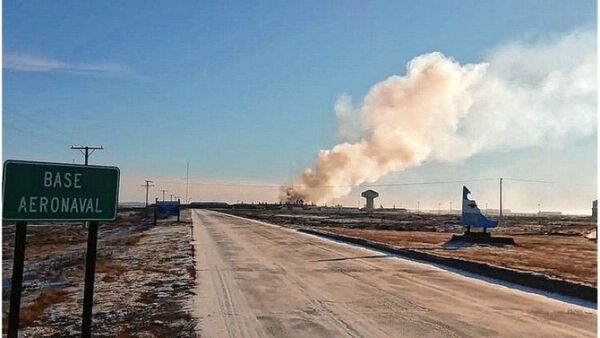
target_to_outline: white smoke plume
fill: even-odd
[[[302,200],[320,203],[347,195],[353,186],[374,182],[390,172],[403,170],[430,160],[446,162],[462,160],[479,153],[535,146],[558,144],[571,139],[588,136],[596,132],[596,34],[591,31],[577,31],[566,35],[533,41],[508,43],[492,50],[482,63],[461,65],[453,59],[437,52],[422,55],[410,60],[405,75],[394,75],[374,85],[357,107],[352,105],[352,98],[345,94],[338,98],[335,109],[340,126],[338,133],[343,140],[357,140],[338,144],[331,149],[320,151],[314,168],[306,168],[295,183],[282,189],[281,199],[286,200]]]

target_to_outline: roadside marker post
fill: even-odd
[[[17,338],[19,321],[27,222],[36,221],[61,222],[74,222],[89,221],[84,293],[84,306],[82,318],[82,337],[91,337],[91,323],[98,229],[99,221],[112,221],[116,220],[120,173],[117,167],[96,166],[8,160],[4,162],[3,183],[3,221],[16,221],[14,254],[8,325],[8,338]]]

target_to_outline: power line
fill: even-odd
[[[419,186],[438,185],[464,183],[475,182],[487,182],[507,180],[517,182],[534,183],[551,184],[554,182],[539,180],[516,178],[472,178],[474,179],[450,180],[444,180],[397,183],[368,184],[352,185],[330,185],[312,186],[309,188],[341,188],[345,187],[349,188],[360,187],[388,187],[411,186]],[[204,182],[190,182],[188,177],[186,177],[186,181],[172,180],[156,181],[160,183],[182,184],[186,184],[186,194],[188,193],[189,185],[223,187],[251,188],[276,189],[281,189],[287,187],[293,188],[293,185],[287,184],[279,184],[275,183],[271,184],[267,183],[263,184],[241,183]],[[500,183],[500,205],[502,205],[502,183]],[[163,201],[164,199],[164,191],[163,193]]]
[[[552,184],[555,183],[550,181],[536,180],[529,179],[513,178],[502,178],[505,180],[516,181],[520,182],[537,183],[548,184]]]
[[[69,143],[53,136],[52,136],[45,134],[37,133],[32,133],[31,129],[27,130],[21,128],[16,126],[12,125],[12,123],[8,121],[3,121],[3,126],[11,130],[19,132],[23,134],[27,135],[28,138],[35,137],[33,138],[44,139],[47,141],[51,141],[57,145],[65,146],[65,143]]]
[[[8,108],[4,107],[5,117],[16,117],[20,118],[24,121],[29,122],[32,126],[26,133],[31,137],[32,135],[40,137],[51,138],[44,133],[43,134],[44,130],[40,130],[40,127],[45,128],[46,133],[47,132],[51,133],[53,141],[60,144],[64,145],[64,143],[71,143],[72,140],[80,137],[71,132],[71,130],[63,129],[55,127],[47,123],[47,121],[41,120],[28,113],[24,113],[21,111],[15,111],[9,108],[9,112],[7,115],[7,109]],[[59,136],[60,139],[55,137],[53,136]],[[71,140],[67,142],[62,140]],[[35,130],[35,133],[31,132]],[[18,123],[19,125],[22,123]],[[12,128],[16,130],[16,128]]]
[[[399,183],[377,184],[343,185],[323,185],[311,186],[314,187],[332,188],[343,187],[353,187],[357,186],[372,187],[403,186],[420,185],[430,185],[445,184],[462,183],[484,181],[494,181],[498,178],[483,178],[479,179],[468,179],[464,180],[442,181],[417,182]],[[178,184],[190,184],[206,186],[222,186],[245,187],[266,187],[279,188],[287,184],[255,184],[235,183],[203,182],[184,182],[176,180],[162,180],[156,182]]]
[[[419,182],[400,183],[380,184],[361,184],[360,186],[376,187],[395,186],[401,186],[424,185],[430,185],[445,184],[466,183],[471,182],[488,181],[492,181],[497,179],[495,178],[482,178],[480,179],[469,179],[463,180],[441,181]],[[344,185],[342,186],[323,186],[326,187],[344,187],[348,186],[352,187],[353,185]]]
[[[58,128],[49,124],[44,121],[37,118],[35,114],[26,113],[22,111],[16,111],[11,108],[6,116],[21,119],[20,121],[14,121],[14,125],[11,125],[11,121],[4,120],[4,125],[10,129],[25,134],[30,138],[33,137],[50,141],[58,145],[63,145],[70,143],[75,139],[80,138],[80,136],[78,136],[70,130]],[[25,130],[15,125],[22,126],[25,121],[32,126],[23,125],[28,128]],[[109,151],[104,155],[114,159],[114,158]],[[5,114],[8,108],[4,107]],[[46,129],[40,129],[40,127],[44,128]]]
[[[74,136],[74,134],[71,134],[69,131],[60,129],[52,126],[45,121],[40,120],[33,117],[32,115],[21,112],[16,113],[13,110],[12,113],[7,115],[10,116],[18,117],[31,123],[36,128],[42,127],[53,133],[56,133],[60,135],[64,135],[68,133],[70,136]],[[4,112],[6,113],[6,108],[4,108]]]
[[[201,182],[189,182],[177,180],[157,180],[156,183],[173,184],[190,184],[208,186],[223,186],[246,187],[274,187],[278,188],[281,187],[281,184],[253,184],[235,183]]]

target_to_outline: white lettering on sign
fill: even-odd
[[[44,196],[42,197],[40,197],[40,212],[47,212],[47,210],[48,198]]]
[[[18,209],[18,213],[75,213],[96,214],[100,214],[103,212],[99,207],[100,202],[99,198],[83,197],[55,197],[49,198],[45,196],[21,196]]]
[[[70,188],[72,183],[71,181],[71,177],[72,173],[65,173],[64,176],[64,180],[65,182],[63,186],[66,188]]]
[[[39,197],[34,196],[30,196],[29,199],[29,208],[30,212],[34,213],[38,211],[36,209],[36,205],[38,198]]]
[[[61,188],[71,188],[80,189],[82,188],[81,181],[82,173],[71,173],[69,172],[65,173],[46,171],[44,173],[44,187]]]
[[[61,212],[66,213],[70,212],[69,211],[69,199],[68,197],[66,198],[62,198],[61,201],[62,202],[61,207]]]
[[[74,198],[72,200],[71,206],[69,211],[72,213],[76,213],[78,212],[77,205],[77,200],[78,199]]]
[[[103,210],[99,209],[99,200],[97,197],[95,200],[95,209],[96,213],[102,213],[102,211]]]
[[[51,212],[54,213],[58,212],[60,205],[60,201],[58,197],[53,197],[51,200]]]
[[[74,185],[75,188],[80,189],[81,187],[80,179],[81,179],[82,174],[80,173],[76,173],[74,176],[75,180]]]
[[[44,187],[51,187],[52,185],[52,172],[46,171],[44,174]]]
[[[21,212],[27,212],[27,207],[26,198],[23,196],[20,201],[18,210],[19,214]]]

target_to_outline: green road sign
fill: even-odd
[[[3,193],[3,219],[9,221],[107,221],[116,219],[119,187],[119,177],[120,173],[118,167],[94,166],[89,166],[53,163],[8,160],[4,162]]]

